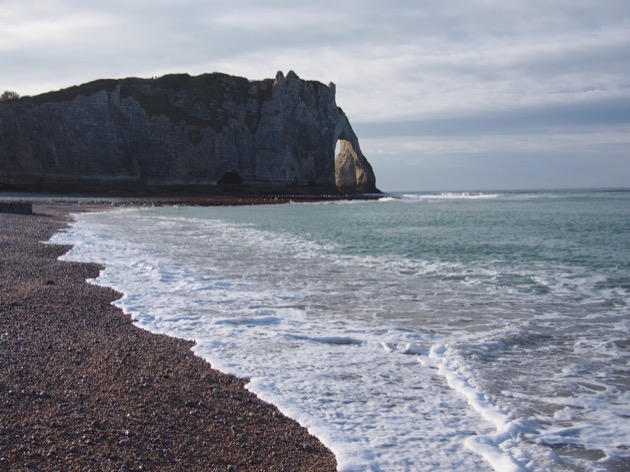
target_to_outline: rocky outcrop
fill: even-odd
[[[170,75],[155,79],[102,80],[34,97],[25,97],[0,103],[0,188],[33,190],[162,192],[183,191],[209,193],[218,191],[258,193],[275,192],[316,193],[377,193],[372,168],[361,152],[358,140],[346,116],[335,103],[335,86],[300,79],[293,71],[284,76],[280,71],[275,78],[256,81],[216,73],[192,77],[188,75]],[[339,140],[341,152],[335,159],[335,147]]]

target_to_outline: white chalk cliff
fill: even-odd
[[[358,140],[346,116],[335,103],[335,86],[300,79],[293,71],[285,76],[279,71],[275,78],[257,81],[216,73],[193,77],[183,74],[146,79],[101,80],[47,94],[0,102],[0,188],[39,190],[109,190],[166,192],[177,189],[200,193],[218,191],[328,193],[356,194],[377,192],[373,170],[361,151]],[[341,152],[335,156],[337,141]]]

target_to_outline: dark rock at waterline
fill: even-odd
[[[9,201],[0,201],[0,213],[25,214],[32,214],[33,211],[31,202]]]

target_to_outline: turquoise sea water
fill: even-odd
[[[66,259],[101,262],[106,268],[96,282],[113,287],[126,295],[118,302],[143,328],[196,340],[195,352],[223,371],[250,379],[249,388],[307,427],[335,452],[342,470],[629,470],[630,462],[630,190],[565,190],[549,191],[396,194],[379,201],[343,203],[201,208],[171,207],[120,210],[78,215],[73,227],[52,240],[76,245]]]

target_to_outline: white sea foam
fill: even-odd
[[[517,456],[522,461],[528,455],[518,447],[518,436],[531,431],[534,427],[525,425],[520,421],[511,417],[509,413],[495,405],[486,393],[474,386],[470,369],[456,349],[442,344],[438,344],[431,347],[429,356],[438,364],[439,374],[445,378],[450,387],[462,395],[473,409],[484,419],[495,427],[495,431],[481,435],[469,437],[464,441],[467,447],[484,458],[494,469],[509,472],[520,472],[526,470],[524,464],[517,460]]]
[[[399,198],[403,201],[411,202],[434,201],[472,200],[494,199],[499,198],[502,194],[495,193],[473,192],[440,192],[438,193],[427,194],[421,193],[405,193],[400,195]],[[391,199],[394,201],[397,199],[393,198]]]
[[[375,327],[348,322],[345,318],[331,319],[321,307],[311,306],[314,291],[307,286],[290,285],[284,289],[269,279],[264,288],[248,277],[236,276],[245,267],[255,266],[250,258],[236,255],[235,241],[230,232],[238,230],[216,222],[202,223],[207,226],[207,235],[221,230],[230,249],[213,244],[212,251],[230,256],[232,269],[218,277],[214,270],[215,263],[190,265],[178,259],[183,251],[180,245],[164,245],[162,249],[142,231],[132,235],[120,219],[109,213],[105,215],[81,215],[71,230],[53,239],[76,244],[66,259],[99,261],[106,265],[97,282],[126,293],[117,303],[144,327],[150,330],[196,340],[195,353],[209,360],[213,366],[229,373],[250,379],[248,387],[262,398],[275,404],[323,440],[336,454],[340,470],[386,470],[460,468],[483,470],[484,466],[474,454],[466,453],[462,446],[464,440],[477,426],[477,419],[435,376],[397,351],[387,354],[382,345],[418,346],[417,334],[401,331],[394,327]],[[273,244],[302,259],[314,248],[302,241],[270,242],[254,232],[249,236],[259,255],[270,251]],[[296,276],[288,273],[280,276],[285,282]],[[436,405],[450,406],[436,415]],[[161,232],[161,245],[168,237]],[[159,221],[162,232],[167,221]],[[293,270],[288,266],[275,271]],[[237,233],[243,239],[243,227]],[[415,347],[410,349],[421,352],[423,348]]]
[[[532,266],[505,268],[494,258],[477,264],[443,260],[425,260],[388,254],[351,254],[336,242],[300,236],[290,232],[263,230],[253,224],[208,217],[220,210],[181,210],[155,209],[77,215],[78,223],[52,240],[76,245],[65,259],[100,262],[106,266],[97,281],[125,293],[117,303],[146,329],[197,341],[193,351],[222,371],[249,379],[248,388],[306,426],[336,453],[340,470],[570,470],[577,464],[585,470],[598,470],[590,461],[564,462],[545,444],[571,444],[601,449],[613,461],[630,441],[630,429],[624,424],[630,400],[622,389],[610,386],[629,369],[627,349],[622,347],[628,329],[624,304],[605,311],[587,308],[605,294],[595,287],[601,276],[560,266],[533,272]],[[612,336],[610,342],[580,332],[580,318],[591,330],[599,324]],[[528,391],[537,370],[543,370],[550,384]],[[316,206],[304,206],[298,211],[322,211]],[[570,344],[553,337],[576,340]]]

